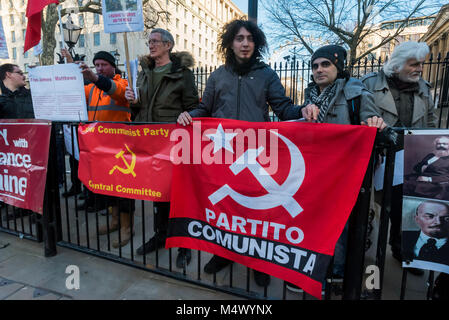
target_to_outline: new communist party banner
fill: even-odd
[[[27,209],[42,214],[47,170],[48,156],[51,128],[51,122],[47,121],[30,119],[24,120],[0,120],[0,201],[20,208]]]
[[[256,123],[224,119],[202,119],[191,126],[183,127],[187,134],[178,134],[172,158],[175,164],[173,171],[169,232],[166,247],[184,247],[204,251],[224,257],[295,284],[314,296],[321,298],[322,284],[337,241],[356,201],[370,157],[377,129],[359,126],[289,122]]]
[[[172,170],[172,164],[170,160],[170,149],[174,143],[170,141],[171,131],[175,128],[175,124],[145,125],[130,125],[114,123],[104,123],[98,122],[79,126],[78,131],[80,152],[79,169],[79,179],[93,192],[112,196],[153,201],[169,201]]]

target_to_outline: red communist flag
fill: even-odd
[[[371,154],[376,133],[374,128],[346,125],[304,123],[296,122],[258,123],[224,119],[204,119],[182,129],[178,127],[177,141],[172,149],[171,158],[174,163],[171,198],[170,229],[166,247],[185,247],[204,251],[224,257],[295,284],[316,297],[321,297],[322,284],[337,241],[356,201]]]
[[[28,51],[31,48],[38,44],[41,38],[41,14],[44,8],[48,5],[54,3],[59,4],[58,0],[29,0],[27,6],[26,15],[28,19],[24,47],[24,52]]]

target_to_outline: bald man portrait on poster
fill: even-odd
[[[449,265],[449,244],[448,240],[449,234],[449,203],[435,200],[424,200],[416,208],[413,219],[419,230],[415,231],[403,231],[403,256],[405,261],[420,260]]]

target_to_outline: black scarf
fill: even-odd
[[[306,104],[314,104],[320,109],[318,117],[318,123],[324,123],[324,118],[330,106],[330,101],[335,95],[337,86],[335,81],[334,83],[328,86],[320,93],[318,85],[315,85],[310,89],[308,98]]]

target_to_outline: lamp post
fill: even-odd
[[[68,50],[74,61],[83,61],[86,55],[79,55],[74,51],[74,47],[78,41],[82,30],[82,28],[72,23],[71,15],[69,14],[67,18],[67,22],[62,25],[64,36],[64,40],[68,47]],[[64,63],[64,58],[58,53],[56,54],[60,57],[58,63]]]
[[[116,49],[113,55],[114,55],[114,56],[116,63],[117,68],[119,63],[120,57],[120,53],[119,55],[118,49]]]

